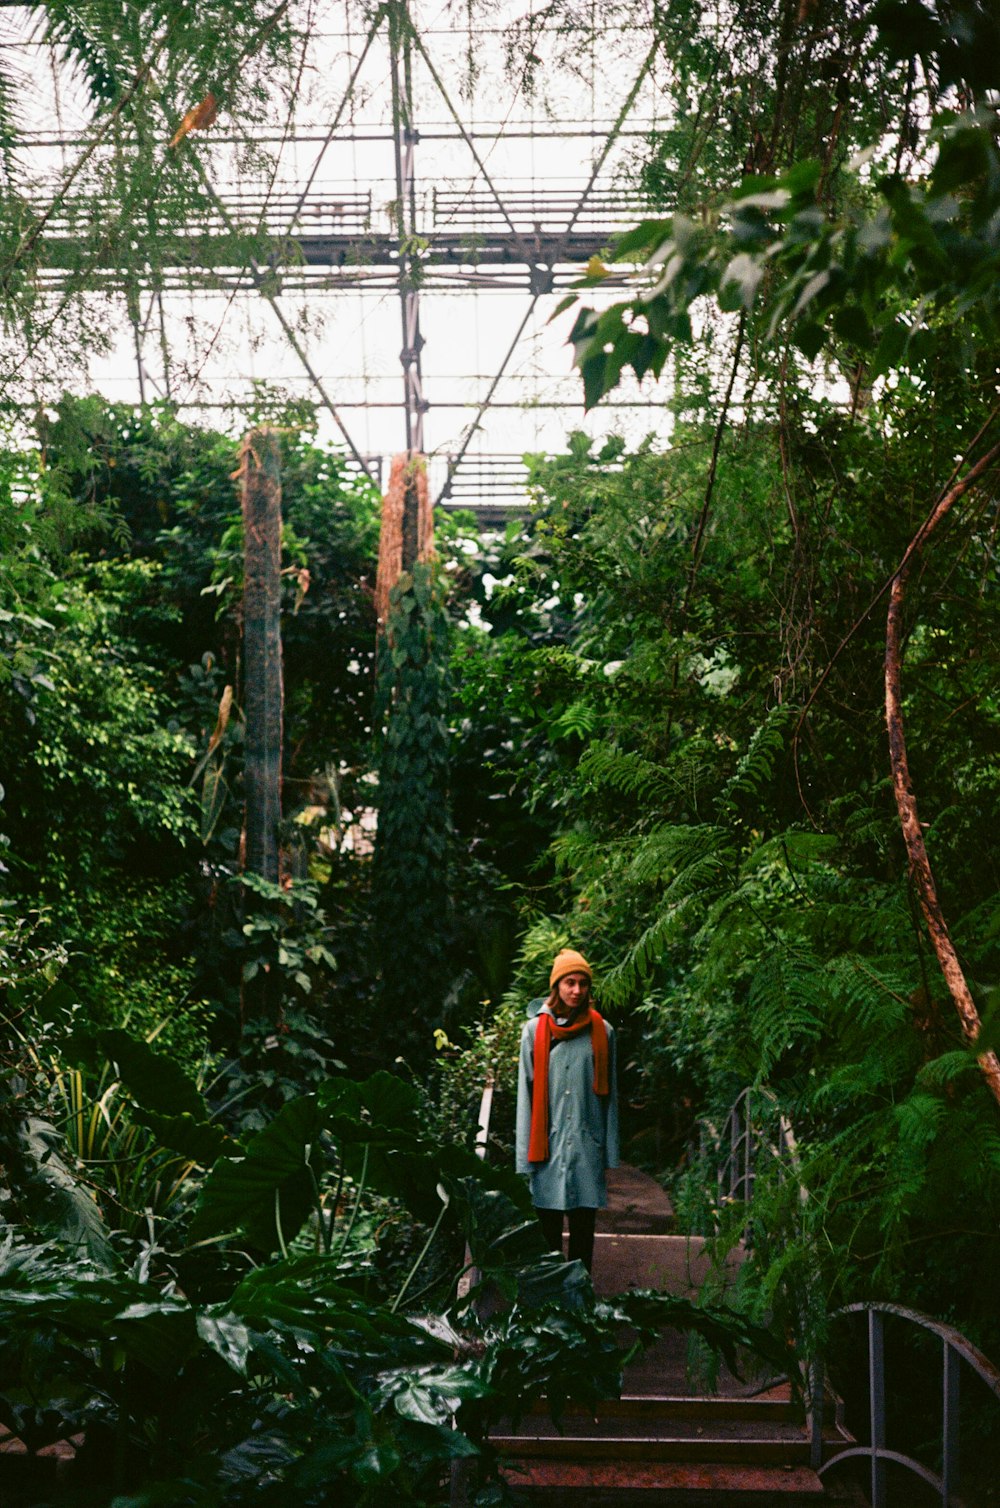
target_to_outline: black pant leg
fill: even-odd
[[[569,1237],[568,1257],[570,1261],[581,1260],[587,1268],[588,1272],[592,1270],[596,1215],[596,1208],[581,1207],[568,1211]]]
[[[551,1251],[562,1253],[562,1238],[564,1211],[555,1209],[535,1208],[547,1244]]]

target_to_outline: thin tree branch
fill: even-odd
[[[703,551],[703,543],[713,497],[722,439],[727,425],[731,401],[743,348],[746,327],[745,316],[741,313],[728,383],[716,426],[706,482],[705,493],[692,548],[692,562],[681,610],[681,623],[686,618]]]
[[[943,915],[921,825],[909,767],[902,706],[901,669],[903,635],[902,617],[908,579],[925,543],[956,502],[1000,460],[1000,442],[985,453],[964,476],[944,493],[909,545],[899,569],[892,580],[886,627],[885,671],[885,702],[894,795],[913,880],[937,959],[967,1040],[974,1045],[980,1032],[980,1018]],[[992,1050],[979,1055],[978,1062],[991,1093],[1000,1106],[1000,1061]]]

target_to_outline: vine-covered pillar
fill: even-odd
[[[242,868],[248,882],[245,897],[247,922],[275,910],[275,900],[253,886],[252,879],[275,887],[281,878],[280,841],[283,722],[283,684],[281,630],[281,506],[280,445],[277,431],[266,427],[250,431],[243,441],[240,472],[244,538],[243,646],[243,706],[245,722]],[[276,969],[252,958],[243,964],[242,1021],[275,1024],[281,1017],[280,981]]]
[[[388,488],[383,499],[376,587],[376,608],[378,616],[380,640],[387,627],[390,607],[390,593],[403,571],[411,572],[416,563],[430,561],[433,556],[433,508],[430,500],[424,456],[403,452],[392,459]]]
[[[279,880],[279,826],[281,818],[281,773],[283,726],[283,692],[280,611],[281,506],[280,445],[276,430],[262,427],[245,436],[241,460],[241,486],[244,533],[243,661],[245,732],[244,788],[245,792],[244,869],[274,884]]]
[[[379,751],[378,824],[373,865],[373,937],[381,1006],[393,1015],[393,1052],[420,1056],[428,1048],[442,1003],[450,912],[448,875],[450,847],[448,693],[450,627],[433,553],[432,520],[423,457],[396,456],[384,505],[376,596],[379,618],[377,727],[382,731]]]

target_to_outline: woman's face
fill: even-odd
[[[559,999],[570,1015],[574,1014],[589,1003],[590,982],[586,974],[579,972],[564,975],[558,982],[558,989]]]

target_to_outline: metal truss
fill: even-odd
[[[365,455],[327,390],[282,302],[287,295],[315,298],[351,289],[396,296],[399,300],[401,401],[406,451],[423,452],[428,401],[422,372],[421,296],[434,292],[510,291],[528,296],[528,306],[453,452],[437,460],[437,503],[479,505],[484,516],[523,493],[524,466],[510,457],[476,455],[472,447],[540,300],[573,284],[588,261],[646,212],[642,204],[601,177],[609,156],[620,136],[633,133],[635,104],[656,63],[661,43],[655,28],[615,117],[600,137],[593,128],[581,133],[600,143],[587,175],[574,182],[496,178],[483,145],[492,134],[471,127],[454,101],[441,67],[411,14],[411,0],[385,0],[371,19],[342,97],[333,112],[308,175],[266,196],[232,192],[216,183],[197,145],[184,143],[203,189],[201,208],[157,239],[159,270],[149,283],[150,309],[144,321],[134,316],[140,383],[144,375],[142,347],[156,300],[179,290],[263,297],[320,401],[333,418],[355,464],[378,482],[377,458]],[[350,109],[376,45],[388,52],[392,118],[390,138],[376,132],[367,139],[393,140],[395,195],[389,205],[379,201],[369,185],[323,180],[322,165],[332,144],[351,132]],[[81,247],[103,213],[113,217],[114,204],[64,195],[45,209],[43,285],[60,294],[72,287]],[[416,115],[414,77],[418,70],[445,113],[451,135],[468,153],[470,189],[420,180],[421,130]],[[110,249],[89,262],[88,285],[111,293],[125,284]],[[625,279],[612,268],[604,286],[614,289]],[[443,138],[436,120],[432,136]]]

